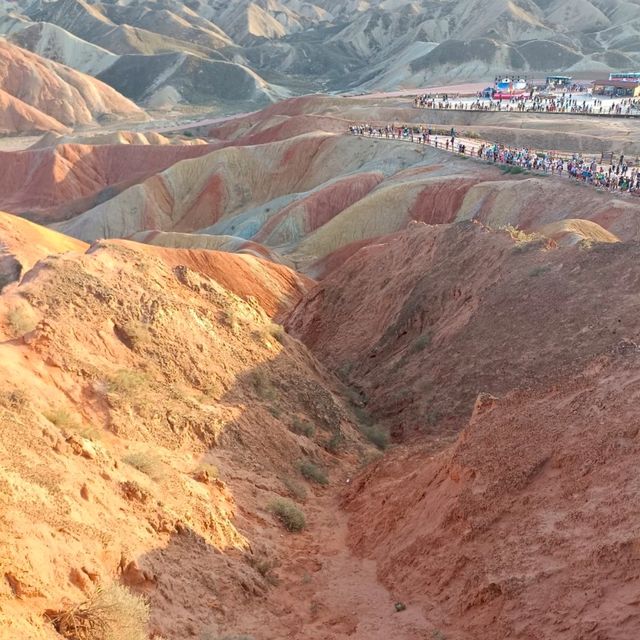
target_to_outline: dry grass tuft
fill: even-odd
[[[159,457],[152,453],[148,452],[138,452],[127,455],[122,461],[148,476],[154,480],[160,480],[163,476],[163,463]]]
[[[269,328],[269,334],[279,342],[283,345],[285,338],[285,331],[283,326],[276,323],[272,323]]]
[[[315,434],[316,430],[314,426],[309,422],[305,420],[301,419],[296,415],[293,419],[290,429],[295,434],[304,436],[308,438],[313,438]]]
[[[38,324],[33,313],[28,311],[22,307],[17,307],[8,311],[7,316],[7,321],[13,332],[15,337],[22,336],[34,330]]]
[[[45,418],[58,427],[62,429],[70,429],[77,430],[80,424],[78,416],[61,407],[47,410],[43,414]]]
[[[374,425],[372,426],[367,426],[362,428],[363,433],[371,443],[375,445],[378,449],[382,450],[386,449],[389,444],[389,435],[387,431],[378,425]]]
[[[302,502],[306,501],[307,495],[307,490],[305,486],[294,480],[290,478],[283,478],[282,482],[284,486],[292,497]]]
[[[328,478],[324,470],[310,460],[305,460],[300,463],[300,471],[304,478],[321,485],[326,485],[329,483]]]
[[[306,525],[306,519],[302,510],[293,502],[286,498],[278,498],[269,504],[269,509],[282,523],[289,532],[298,532],[303,530]]]
[[[119,371],[110,378],[107,383],[107,392],[120,395],[132,395],[139,391],[144,385],[148,383],[148,375],[136,371],[123,369]]]
[[[90,599],[69,609],[55,613],[49,616],[52,623],[59,634],[68,640],[148,640],[147,628],[149,617],[149,606],[142,598],[130,592],[126,587],[115,584],[105,589],[98,589]]]
[[[261,369],[253,371],[250,377],[253,388],[260,399],[267,401],[274,401],[277,396],[276,392],[266,372]]]

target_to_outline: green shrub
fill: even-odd
[[[273,572],[278,565],[277,561],[270,559],[265,555],[259,554],[261,555],[249,555],[248,558],[249,564],[264,578],[269,582],[274,585],[278,583],[278,580],[276,576]]]
[[[291,496],[302,502],[306,501],[307,495],[307,491],[305,486],[290,478],[283,478],[282,482],[284,486],[287,490]]]
[[[61,407],[47,410],[43,413],[44,417],[52,423],[61,429],[70,428],[77,428],[79,425],[79,420],[78,416]]]
[[[327,476],[324,470],[309,460],[303,460],[300,465],[300,471],[304,478],[321,485],[327,485],[329,481]]]
[[[281,417],[282,413],[281,409],[276,406],[272,405],[268,407],[268,409],[269,413],[275,418],[277,418]]]
[[[416,339],[413,343],[411,347],[411,352],[414,354],[423,351],[426,347],[430,345],[431,341],[431,337],[427,334],[423,334]]]
[[[276,393],[265,371],[261,370],[256,370],[251,375],[251,383],[257,395],[263,400],[273,401],[276,397]]]
[[[362,431],[369,441],[379,449],[382,450],[386,449],[389,443],[389,436],[387,431],[378,425],[374,425],[367,427],[363,427]]]
[[[296,416],[293,420],[290,429],[292,432],[298,435],[302,435],[308,438],[313,438],[315,434],[316,430],[314,426],[311,423]]]
[[[324,448],[329,452],[335,454],[339,453],[339,451],[343,449],[345,445],[345,440],[344,435],[340,432],[335,432],[331,437],[325,444]]]
[[[295,532],[302,531],[306,525],[306,521],[304,513],[295,503],[288,499],[284,498],[279,498],[270,503],[269,509],[282,523],[288,531]]]
[[[542,265],[544,266],[539,266],[533,269],[529,272],[529,276],[532,277],[537,277],[544,274],[548,272],[552,269],[550,265]]]

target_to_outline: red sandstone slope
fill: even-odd
[[[0,89],[66,126],[86,125],[106,116],[110,116],[141,119],[145,117],[144,112],[133,103],[107,85],[91,77],[22,49],[0,38]],[[59,131],[59,125],[52,130]]]
[[[21,134],[42,133],[51,131],[62,134],[66,133],[70,130],[54,118],[25,103],[4,91],[0,89],[0,134],[4,135],[14,133]]]
[[[640,357],[637,344],[624,339],[621,332],[616,348],[554,382],[553,386],[509,393],[497,399],[481,397],[470,423],[453,448],[437,455],[417,445],[374,466],[358,479],[345,503],[352,514],[350,531],[353,548],[378,562],[378,575],[404,601],[422,609],[431,622],[434,635],[461,640],[501,640],[508,638],[527,640],[633,640],[640,629],[638,605],[640,598],[638,532],[640,505],[637,464],[640,447],[637,416]]]
[[[347,492],[344,503],[350,512],[350,543],[359,554],[378,563],[378,576],[410,612],[422,611],[434,637],[539,640],[632,640],[640,627],[637,547],[640,509],[636,468],[639,451],[637,417],[640,331],[637,322],[638,263],[640,247],[637,243],[589,243],[560,247],[552,243],[467,223],[434,227],[419,224],[357,252],[311,291],[292,313],[287,325],[326,365],[361,388],[360,402],[404,444],[364,472]],[[467,427],[452,446],[444,448],[463,427]]]
[[[193,249],[177,249],[138,244],[125,241],[114,241],[118,244],[158,257],[171,268],[185,267],[217,281],[223,287],[245,300],[254,300],[271,317],[291,308],[314,283],[310,279],[298,274],[288,267],[255,256]]]
[[[89,252],[47,257],[0,293],[0,424],[0,508],[3,532],[0,542],[4,578],[0,586],[0,638],[60,638],[42,614],[83,601],[98,586],[117,581],[146,596],[151,604],[151,635],[177,639],[244,632],[257,611],[270,622],[255,633],[256,640],[265,640],[273,632],[283,637],[294,627],[266,605],[265,596],[271,590],[282,561],[298,573],[306,564],[289,556],[292,540],[267,508],[281,494],[302,501],[299,461],[310,457],[339,475],[347,460],[324,450],[332,434],[342,434],[344,448],[357,440],[331,378],[301,345],[278,330],[260,305],[274,306],[295,295],[299,281],[279,266],[258,264],[258,260],[135,246],[133,242],[96,244]],[[320,518],[314,489],[309,484],[306,506],[310,529],[294,543],[304,548]],[[311,420],[317,428],[316,434],[296,435],[290,429],[296,420]],[[30,242],[33,224],[19,223],[24,231],[23,242]],[[230,291],[235,287],[248,301]]]
[[[19,213],[27,213],[34,218],[55,220],[79,213],[96,204],[95,199],[109,199],[128,186],[160,171],[183,159],[196,157],[212,151],[207,145],[188,146],[146,145],[91,145],[65,144],[48,148],[15,152],[0,152],[0,161],[6,169],[0,175],[0,201],[4,209]]]
[[[38,260],[54,254],[60,254],[72,251],[79,252],[86,250],[89,246],[81,241],[61,234],[13,215],[5,213],[0,211],[0,250],[2,254],[14,256],[20,263],[24,270],[30,269]]]
[[[357,252],[306,296],[287,321],[291,331],[303,340],[324,362],[361,387],[369,406],[380,419],[387,421],[396,434],[431,430],[437,423],[460,425],[467,419],[478,391],[500,394],[512,388],[537,386],[564,372],[574,370],[615,345],[623,335],[636,334],[635,312],[631,303],[638,280],[630,266],[638,245],[602,244],[556,248],[545,241],[525,237],[515,241],[507,232],[491,232],[475,222],[432,227],[419,224]]]

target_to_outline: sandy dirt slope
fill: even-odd
[[[625,640],[635,637],[640,626],[637,604],[640,593],[637,577],[639,559],[637,533],[638,500],[636,462],[639,444],[636,411],[640,365],[638,348],[629,331],[618,331],[618,342],[608,351],[543,388],[518,390],[496,398],[480,396],[469,424],[453,447],[438,454],[418,446],[392,456],[360,476],[345,504],[351,513],[349,543],[363,555],[378,562],[378,574],[388,586],[419,600],[422,610],[442,636],[463,640],[516,638],[569,640],[605,638]]]
[[[631,298],[636,276],[630,268],[636,244],[586,243],[558,248],[555,242],[521,233],[493,232],[474,222],[448,226],[411,225],[407,230],[360,249],[312,290],[293,312],[287,324],[325,363],[362,388],[363,396],[378,417],[387,422],[397,436],[458,427],[468,418],[479,390],[500,394],[514,387],[535,387],[561,372],[571,371],[614,346],[622,333],[633,331]],[[591,277],[595,269],[608,286]],[[574,285],[568,291],[565,282],[569,277]]]
[[[243,299],[255,299],[268,315],[274,316],[287,310],[314,284],[310,279],[298,274],[288,267],[252,256],[205,250],[166,248],[157,246],[141,245],[125,241],[115,241],[119,244],[158,257],[171,268],[185,267],[214,280],[226,289]]]
[[[98,585],[118,581],[149,598],[152,611],[150,632],[174,639],[242,632],[248,625],[295,598],[294,578],[309,568],[307,553],[292,558],[290,548],[319,549],[336,488],[367,451],[353,427],[349,406],[341,399],[339,383],[296,341],[276,329],[260,303],[268,307],[290,283],[274,284],[284,268],[267,264],[261,273],[254,258],[223,256],[208,261],[196,252],[182,252],[114,242],[95,245],[89,250],[44,258],[0,294],[0,410],[3,436],[0,440],[0,510],[4,535],[0,540],[4,577],[0,590],[0,638],[57,638],[42,613],[83,601]],[[279,495],[292,495],[309,514],[309,528],[297,541],[280,526],[267,507]],[[298,463],[308,457],[326,468],[333,484],[327,490],[306,483],[298,470]],[[392,604],[384,587],[370,585],[371,564],[351,560],[364,583],[357,588],[376,591],[377,602]],[[296,435],[291,429],[296,420],[313,420],[316,434]],[[327,441],[338,433],[344,445],[338,455],[327,452]],[[283,566],[282,585],[272,600],[268,598],[280,573]],[[255,639],[268,640],[272,630],[257,628]],[[296,627],[285,619],[279,628],[289,635]],[[241,271],[242,262],[256,271],[252,279]],[[335,542],[343,548],[344,523]],[[25,243],[33,226],[25,224]],[[229,290],[236,287],[246,300]]]

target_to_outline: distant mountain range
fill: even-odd
[[[501,73],[592,72],[640,68],[640,0],[391,0],[233,0],[131,0],[101,3],[84,0],[15,0],[0,0],[0,34],[21,47],[99,78],[140,105],[153,108],[183,104],[219,106],[223,110],[260,106],[291,94],[316,91],[361,91],[421,87],[448,81],[484,80]]]

